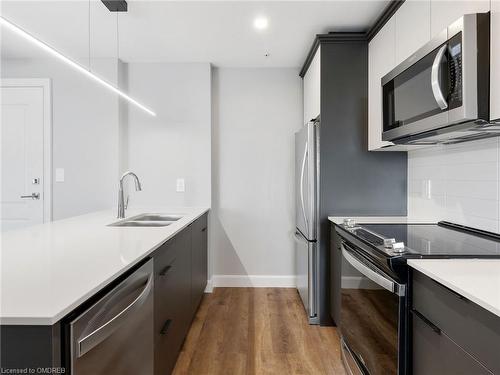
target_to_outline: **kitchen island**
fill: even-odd
[[[164,269],[169,254],[178,254],[178,267],[184,267],[182,271],[170,271],[168,280],[155,283],[155,300],[169,297],[161,295],[160,287],[172,295],[172,290],[183,290],[182,295],[176,294],[177,301],[172,301],[185,310],[175,313],[186,316],[182,329],[177,331],[176,346],[173,352],[178,350],[190,323],[190,318],[194,315],[207,279],[207,240],[207,208],[149,208],[129,209],[126,216],[130,217],[144,213],[164,213],[180,215],[180,219],[167,226],[155,227],[118,227],[109,225],[117,222],[114,210],[102,211],[2,233],[0,324],[2,344],[2,368],[41,367],[63,367],[68,365],[65,324],[74,311],[84,309],[149,258],[155,260],[155,280]],[[155,320],[162,318],[155,303]],[[176,281],[180,286],[170,285]],[[196,290],[190,290],[191,286],[196,286]],[[187,300],[183,306],[181,298]],[[175,325],[170,330],[176,332]]]

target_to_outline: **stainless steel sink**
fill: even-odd
[[[182,218],[182,215],[159,214],[151,214],[147,213],[149,214],[142,214],[137,216],[132,219],[135,221],[176,221]]]
[[[148,221],[135,221],[125,220],[125,221],[113,223],[108,226],[121,227],[164,227],[169,225],[173,223],[172,222],[160,221],[154,221],[156,222]]]
[[[136,216],[110,224],[107,226],[120,227],[164,227],[170,225],[184,216],[180,215],[166,214],[154,213],[147,213],[143,214],[137,215]]]

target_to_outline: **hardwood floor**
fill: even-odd
[[[212,294],[205,294],[179,357],[173,375],[224,374],[232,375],[245,374],[345,374],[341,360],[339,340],[335,327],[310,326],[307,322],[305,312],[296,289],[280,288],[216,288]]]

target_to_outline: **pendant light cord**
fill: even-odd
[[[88,69],[90,73],[91,71],[91,0],[89,0],[88,5],[88,61]]]

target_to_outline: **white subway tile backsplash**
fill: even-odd
[[[446,175],[443,177],[447,180],[456,180],[479,181],[498,181],[498,162],[485,162],[483,163],[473,163],[451,164],[446,165],[444,170]]]
[[[456,197],[448,195],[446,197],[446,202],[445,206],[447,211],[456,213],[462,215],[466,217],[470,215],[494,220],[498,219],[498,206],[496,200],[487,200],[474,198],[464,197]]]
[[[500,138],[493,138],[485,140],[477,141],[447,146],[441,146],[408,152],[408,213],[409,219],[424,219],[432,221],[446,220],[491,231],[500,232]]]
[[[474,181],[458,180],[445,180],[445,185],[442,193],[450,196],[461,197],[468,197],[473,198],[486,199],[491,200],[496,202],[498,198],[498,181],[488,181],[478,180]]]

